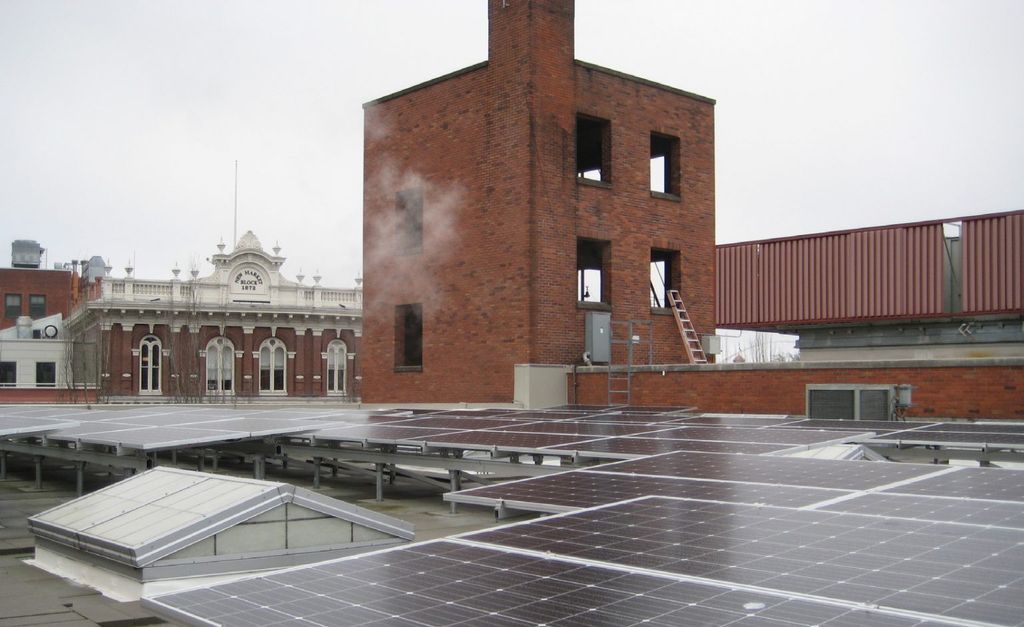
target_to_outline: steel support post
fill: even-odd
[[[211,464],[212,468],[211,472],[217,472],[219,464],[219,456],[216,451],[212,451]]]
[[[178,461],[177,459],[178,453],[177,449],[172,449],[171,454],[171,460],[172,466],[177,466]]]
[[[205,472],[205,452],[199,450],[197,460],[197,471],[201,472]]]
[[[42,476],[43,456],[34,456],[35,472],[35,490],[42,490]]]
[[[384,482],[384,472],[386,464],[379,462],[375,464],[376,478],[376,502],[383,502]]]
[[[83,461],[75,461],[74,463],[76,474],[76,495],[80,497],[83,495],[84,487],[84,470],[86,463]]]
[[[449,472],[451,492],[455,492],[461,490],[461,471],[456,469],[450,469]],[[455,501],[450,503],[450,511],[452,514],[456,514],[458,505]]]
[[[544,455],[540,454],[534,454],[532,455],[535,466],[536,465],[543,465]]]
[[[321,466],[323,459],[322,457],[313,457],[313,485],[314,489],[320,489],[321,473]]]
[[[0,480],[7,480],[7,458],[8,454],[7,451],[0,451]]]
[[[265,474],[264,469],[265,457],[258,455],[253,456],[253,478],[259,480],[264,479]]]

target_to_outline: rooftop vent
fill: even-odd
[[[12,244],[12,268],[29,268],[36,269],[40,268],[42,255],[45,251],[36,240],[15,240]]]

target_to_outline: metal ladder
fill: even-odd
[[[637,358],[642,356],[646,345],[646,365],[653,364],[653,326],[652,321],[630,320],[628,321],[611,321],[611,358],[608,365],[608,405],[630,405],[631,397],[631,380],[634,366],[643,364],[635,362]],[[617,352],[620,356],[623,352],[614,350],[616,345],[625,345],[625,369],[617,368],[613,360]]]
[[[700,341],[686,310],[678,290],[669,290],[667,294],[669,303],[674,315],[684,346],[689,362],[693,364],[707,364],[708,362]]]

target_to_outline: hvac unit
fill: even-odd
[[[897,399],[897,387],[903,386],[867,384],[807,384],[806,389],[806,412],[809,419],[888,420],[892,419]]]

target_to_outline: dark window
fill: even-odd
[[[29,316],[34,319],[41,318],[46,316],[46,295],[33,294],[29,296]]]
[[[396,194],[396,209],[397,213],[396,226],[396,240],[399,252],[410,254],[422,252],[423,226],[423,202],[422,189],[414,188],[402,191]]]
[[[578,300],[584,302],[594,302],[611,303],[609,275],[610,253],[611,247],[610,242],[606,241],[580,238],[577,242],[577,262]]]
[[[5,294],[5,318],[14,319],[22,315],[22,296],[19,294]]]
[[[56,371],[55,362],[36,362],[36,387],[55,387],[56,383]]]
[[[651,307],[669,307],[667,292],[673,289],[678,289],[678,263],[679,253],[675,251],[652,249],[650,265],[650,293]]]
[[[0,387],[12,387],[16,385],[17,371],[17,363],[13,361],[4,361],[0,363]]]
[[[607,182],[611,181],[611,144],[610,121],[582,116],[577,116],[576,125],[576,164],[577,176],[581,178]]]
[[[650,142],[651,191],[671,195],[679,195],[679,142],[678,138],[651,133]]]
[[[423,332],[422,309],[421,304],[396,305],[395,314],[395,369],[421,370],[423,363]]]

